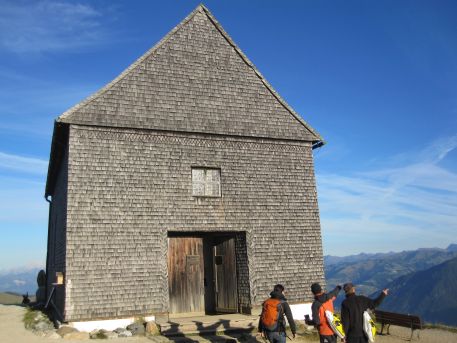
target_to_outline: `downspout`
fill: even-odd
[[[48,280],[49,276],[48,269],[49,258],[50,232],[51,220],[52,200],[48,200],[49,194],[44,195],[45,200],[49,203],[48,223],[47,245],[46,260],[46,282],[45,289],[46,299],[48,296]]]

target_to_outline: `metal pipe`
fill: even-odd
[[[53,201],[48,199],[49,195],[50,194],[46,194],[44,197],[47,202],[49,203],[48,220],[48,226],[47,243],[46,262],[45,271],[46,269],[46,279],[45,290],[46,298],[48,295],[48,283],[49,273],[48,269],[49,257],[50,234],[51,218],[52,202]]]

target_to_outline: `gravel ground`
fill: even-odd
[[[53,339],[38,336],[30,331],[26,330],[22,321],[25,312],[25,308],[18,306],[0,304],[0,343],[27,343],[72,342],[81,342],[81,340]],[[238,341],[242,343],[265,343],[261,338],[254,335],[245,334],[241,335],[223,335],[202,337],[198,336],[182,337],[174,339],[170,342],[181,343],[230,343]],[[415,332],[412,342],[425,343],[457,343],[457,333],[436,329],[424,329],[419,332]],[[376,343],[399,343],[408,342],[411,334],[409,329],[391,326],[390,335],[377,336]],[[115,343],[150,343],[154,341],[157,343],[162,343],[167,340],[162,337],[155,338],[137,337],[119,338],[112,340]],[[317,335],[302,329],[292,343],[300,343],[319,342]],[[84,341],[95,341],[88,339]]]
[[[419,343],[457,343],[457,333],[439,329],[426,329],[422,330],[416,330],[413,335],[412,342]],[[391,326],[389,335],[384,334],[377,336],[375,342],[378,343],[399,343],[410,342],[411,330],[406,328]],[[299,335],[296,340],[296,343],[315,342],[319,342],[318,338],[312,338],[302,337]]]

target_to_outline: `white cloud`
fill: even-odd
[[[0,13],[0,46],[9,51],[22,54],[27,53],[39,53],[53,51],[64,51],[73,50],[101,43],[108,37],[101,24],[102,14],[90,5],[71,2],[43,0],[30,2],[14,1],[3,1]]]
[[[385,251],[411,249],[423,246],[444,246],[455,241],[455,233],[457,229],[457,172],[442,168],[440,164],[457,146],[457,136],[453,136],[435,142],[412,158],[413,154],[409,154],[409,161],[394,167],[382,167],[375,170],[345,175],[329,174],[317,174],[319,200],[324,241],[327,254],[344,254],[372,251]],[[397,164],[402,161],[396,158]]]
[[[0,169],[6,169],[31,174],[46,175],[48,166],[48,161],[36,158],[26,157],[4,153],[0,151]]]
[[[21,286],[26,284],[26,281],[22,280],[13,280],[13,283],[17,286]]]

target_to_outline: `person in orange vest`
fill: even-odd
[[[325,293],[319,283],[313,283],[311,286],[311,290],[314,296],[314,301],[311,306],[312,312],[312,320],[307,318],[305,321],[307,325],[314,325],[318,331],[320,339],[320,343],[337,343],[337,337],[332,329],[329,324],[325,315],[325,311],[328,310],[334,312],[333,302],[342,288],[340,285],[336,286],[335,289],[328,293]]]

